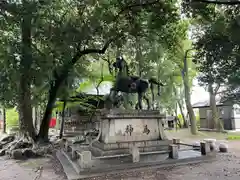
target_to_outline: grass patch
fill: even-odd
[[[13,127],[17,127],[19,126],[19,122],[18,124],[19,118],[18,113],[15,108],[11,108],[13,109],[7,109],[6,112],[6,128],[8,129]]]
[[[227,140],[240,140],[240,134],[230,134],[227,136]]]

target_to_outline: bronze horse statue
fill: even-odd
[[[150,105],[148,97],[146,95],[146,91],[148,90],[149,86],[150,85],[152,96],[153,101],[154,101],[153,84],[157,85],[158,89],[158,94],[160,97],[160,87],[164,85],[163,84],[158,82],[153,78],[151,78],[147,80],[142,79],[138,76],[133,76],[129,74],[129,69],[127,63],[123,58],[124,57],[117,57],[115,62],[113,64],[114,69],[115,67],[115,72],[117,73],[116,80],[114,85],[112,89],[111,87],[110,95],[113,102],[115,101],[115,98],[119,91],[120,92],[124,92],[128,94],[131,93],[137,93],[138,95],[138,102],[135,107],[137,109],[142,109],[142,99],[144,99],[145,100],[147,104],[147,108],[150,109]],[[117,71],[117,69],[118,70],[118,74]]]

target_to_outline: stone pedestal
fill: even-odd
[[[168,145],[173,142],[168,140],[164,132],[162,125],[162,120],[166,117],[158,112],[160,111],[154,111],[144,110],[140,111],[134,110],[129,111],[127,110],[112,110],[104,111],[99,115],[100,126],[99,126],[101,134],[98,141],[95,141],[92,145],[91,149],[94,155],[101,156],[105,156],[112,155],[129,153],[129,150],[134,143],[134,146],[138,147],[140,152],[157,151],[164,150],[168,150]]]
[[[158,111],[127,111],[111,110],[106,113],[103,113],[101,117],[101,129],[102,135],[101,133],[100,141],[107,144],[110,143],[128,142],[143,141],[162,140],[166,140],[167,138],[164,132],[162,125],[162,120],[165,116],[160,114]]]

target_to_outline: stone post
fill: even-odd
[[[69,143],[67,139],[64,146],[65,151],[68,152],[69,150],[68,145],[69,147]]]
[[[209,143],[210,145],[210,150],[212,151],[216,151],[216,146],[215,142],[216,144],[216,139],[204,139],[204,141]]]
[[[92,162],[91,164],[92,159],[92,155],[90,151],[84,151],[79,154],[80,156],[80,157],[78,161],[79,164],[81,168],[91,168]]]
[[[178,157],[178,145],[172,144],[170,144],[169,147],[169,158],[173,159],[177,159]]]
[[[179,147],[177,148],[180,149],[180,139],[174,138],[173,140],[173,144],[175,144]]]
[[[133,145],[130,149],[130,153],[132,156],[133,163],[139,162],[140,160],[140,155],[139,148],[137,146]]]
[[[72,148],[72,153],[71,154],[72,160],[76,160],[77,159],[77,155],[76,150]]]
[[[209,155],[210,151],[211,153],[210,148],[210,143],[208,142],[200,142],[200,147],[202,156],[203,155]]]

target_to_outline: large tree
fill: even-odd
[[[214,4],[202,4],[206,9],[199,9],[199,6],[192,7],[192,12],[195,19],[196,19],[198,30],[195,30],[194,37],[196,41],[195,46],[196,52],[195,57],[195,61],[198,65],[199,75],[199,79],[200,83],[208,89],[210,97],[210,104],[212,111],[212,116],[214,120],[215,124],[215,128],[222,130],[222,123],[219,122],[219,113],[216,106],[216,94],[222,94],[225,96],[232,92],[227,89],[235,89],[236,85],[236,81],[239,73],[239,38],[237,34],[239,30],[239,23],[238,19],[239,15],[239,6],[231,7],[227,7],[219,5]],[[223,91],[219,91],[222,87]]]
[[[142,25],[138,28],[141,31],[140,36],[145,36],[145,32],[154,32],[167,26],[174,22],[178,21],[179,15],[175,2],[164,2],[160,0],[142,2],[128,0],[124,1],[111,0],[105,1],[83,1],[73,0],[69,1],[65,0],[53,1],[32,1],[28,0],[18,1],[1,0],[0,5],[0,11],[1,29],[3,36],[1,36],[1,68],[7,67],[2,73],[2,77],[5,81],[1,96],[3,101],[13,101],[13,104],[17,105],[21,119],[21,129],[25,129],[32,138],[36,140],[48,140],[48,127],[55,101],[59,94],[59,90],[65,83],[69,74],[77,66],[85,67],[94,57],[88,55],[95,53],[102,55],[113,41],[118,43],[132,33],[132,29],[129,20]],[[38,135],[37,136],[32,123],[32,109],[33,101],[37,95],[35,92],[43,86],[48,87],[48,91],[40,92],[47,95],[47,102],[46,107]],[[137,21],[140,17],[145,17],[145,24]],[[82,62],[78,63],[79,59]]]

